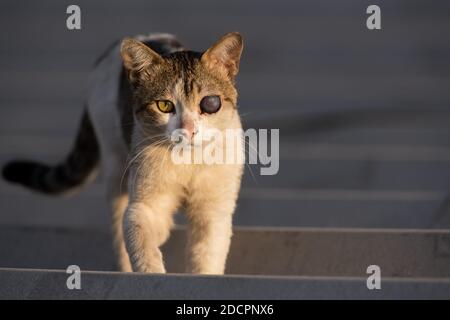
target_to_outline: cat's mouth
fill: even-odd
[[[212,143],[211,141],[205,140],[200,137],[194,137],[190,139],[184,136],[180,136],[182,137],[172,138],[170,139],[170,143],[173,147],[177,147],[182,148],[188,150],[200,148],[204,148]]]
[[[182,139],[180,141],[176,142],[172,142],[170,143],[174,146],[179,146],[185,148],[200,148],[205,146],[205,141],[198,140],[192,139],[194,140]]]
[[[201,137],[194,135],[190,135],[186,130],[178,129],[180,130],[175,130],[170,136],[170,140],[173,145],[177,145],[189,147],[188,146],[194,147],[197,146],[202,146],[203,144]]]

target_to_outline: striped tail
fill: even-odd
[[[69,192],[87,182],[95,171],[99,162],[100,155],[98,142],[90,119],[86,110],[83,115],[79,130],[73,147],[70,153],[67,157],[64,162],[51,166],[31,161],[25,161],[19,160],[8,163],[3,169],[3,176],[5,180],[22,185],[30,189],[44,193],[56,195]]]

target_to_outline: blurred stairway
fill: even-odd
[[[387,120],[372,118],[371,123],[339,124],[328,130],[292,132],[282,137],[280,171],[278,176],[251,176],[247,170],[235,220],[236,227],[227,267],[227,277],[179,275],[183,270],[184,227],[178,227],[164,247],[168,275],[123,275],[111,272],[114,264],[110,236],[107,230],[107,216],[93,213],[93,208],[106,212],[100,182],[74,199],[47,199],[36,196],[20,196],[28,192],[2,184],[2,220],[16,219],[25,206],[39,206],[63,216],[49,215],[49,222],[39,217],[39,226],[26,226],[3,223],[0,229],[0,283],[0,295],[5,298],[183,298],[365,298],[369,299],[406,298],[450,298],[450,204],[449,200],[450,174],[450,136],[445,128],[413,123],[406,115],[391,128],[382,128]],[[65,289],[66,273],[45,269],[63,270],[70,264],[78,264],[82,270],[102,271],[82,274],[86,276],[83,293]],[[366,285],[368,265],[377,265],[381,267],[382,290],[368,290]],[[450,111],[438,115],[450,120]],[[67,221],[67,215],[73,216],[77,222]]]
[[[61,24],[61,7],[49,0],[41,0],[38,5],[4,1],[0,14],[0,29],[17,31],[0,34],[5,45],[0,52],[3,71],[0,75],[0,165],[15,157],[30,157],[52,162],[59,160],[70,147],[84,100],[84,84],[95,57],[116,37],[152,30],[174,32],[193,49],[203,49],[205,44],[231,28],[245,34],[246,47],[238,80],[241,111],[246,128],[280,128],[280,172],[274,176],[260,176],[258,166],[252,166],[255,178],[246,170],[234,222],[236,227],[225,276],[195,276],[182,274],[184,238],[184,227],[178,227],[164,248],[169,275],[122,274],[114,272],[108,216],[101,180],[73,199],[58,199],[37,195],[0,181],[0,299],[64,298],[231,299],[450,299],[450,44],[441,31],[450,29],[450,3],[446,0],[427,1],[421,0],[377,1],[382,10],[383,30],[374,32],[365,29],[365,10],[371,2],[351,0],[338,1],[310,0],[301,1],[231,0],[218,4],[203,0],[198,3],[155,1],[150,4],[136,0],[100,2],[78,0],[90,23],[82,32],[68,32]],[[65,269],[74,263],[82,269],[82,290],[67,290]],[[368,265],[378,265],[381,270],[381,290],[369,290],[366,285]]]

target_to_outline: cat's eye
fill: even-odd
[[[171,113],[175,111],[175,109],[174,105],[171,101],[165,100],[159,100],[155,102],[159,110],[164,113]]]
[[[202,112],[210,114],[215,113],[220,110],[221,104],[221,100],[219,96],[206,96],[204,97],[203,97],[200,103],[200,108]]]

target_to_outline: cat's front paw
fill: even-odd
[[[141,257],[140,257],[136,259],[131,259],[132,261],[132,267],[134,272],[149,273],[166,273],[166,272],[162,258],[162,254],[158,254],[152,258],[146,257],[147,258]]]

